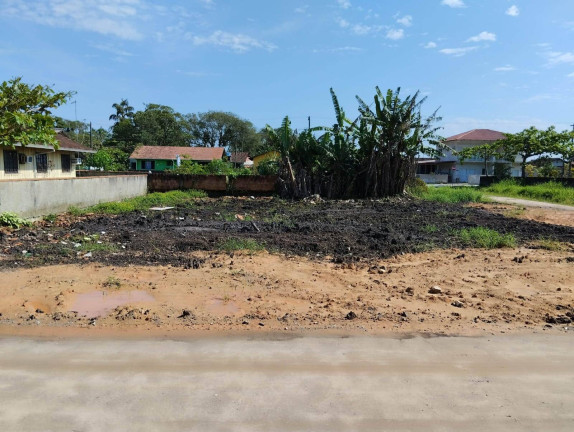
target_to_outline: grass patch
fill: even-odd
[[[233,238],[229,238],[219,244],[219,249],[228,252],[242,250],[246,250],[252,252],[256,252],[265,249],[265,245],[256,241],[257,240],[251,239]]]
[[[423,188],[419,188],[411,190],[411,193],[415,196],[424,200],[446,203],[457,203],[480,202],[486,202],[488,201],[482,192],[476,188],[472,187],[450,187],[447,186],[443,187],[428,187],[425,191]]]
[[[102,285],[106,288],[119,289],[121,286],[121,282],[119,278],[112,276],[110,276],[104,281]]]
[[[204,191],[191,190],[183,191],[178,190],[162,193],[157,192],[117,202],[102,203],[82,210],[72,206],[68,211],[72,215],[77,216],[88,213],[107,214],[118,214],[147,210],[152,207],[179,207],[188,208],[193,206],[195,199],[208,196]]]
[[[553,239],[547,238],[543,238],[545,239],[540,239],[532,243],[533,246],[537,248],[552,251],[568,251],[570,246],[566,243]]]
[[[516,240],[513,234],[501,234],[494,230],[482,227],[475,227],[477,228],[463,229],[457,232],[457,236],[465,246],[490,249],[507,247],[512,248],[516,247]]]
[[[430,225],[425,225],[422,230],[428,233],[434,233],[438,231],[438,227],[437,226],[433,224],[428,224]]]
[[[574,205],[574,188],[565,186],[557,182],[548,182],[536,185],[531,185],[523,186],[516,180],[511,179],[495,183],[486,188],[482,188],[481,191],[495,195],[535,200],[570,205]]]

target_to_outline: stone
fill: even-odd
[[[459,308],[461,308],[465,305],[459,301],[454,301],[450,304],[453,306]]]
[[[438,286],[434,285],[436,286],[431,287],[428,292],[430,294],[442,294],[442,289]]]
[[[194,318],[193,313],[190,311],[186,309],[185,308],[182,312],[182,314],[177,318],[186,318],[191,317],[189,318]]]
[[[357,316],[355,312],[351,311],[345,316],[346,321],[347,320],[352,320],[357,318]]]

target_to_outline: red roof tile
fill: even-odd
[[[502,132],[500,132],[488,129],[473,129],[473,130],[452,136],[447,138],[444,142],[455,141],[495,141],[507,138]]]
[[[142,146],[138,148],[131,154],[130,159],[142,159],[165,160],[176,160],[178,154],[182,160],[209,161],[217,159],[222,159],[224,147],[190,147],[168,146]]]
[[[249,154],[246,152],[234,152],[236,153],[232,153],[230,158],[230,162],[235,163],[244,163],[247,161]]]

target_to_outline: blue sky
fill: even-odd
[[[475,128],[489,128],[512,133],[532,125],[543,128],[553,124],[562,130],[574,122],[574,0],[381,0],[377,1],[337,0],[0,0],[0,68],[2,80],[22,75],[26,82],[53,85],[57,90],[76,91],[75,102],[59,109],[56,114],[73,119],[93,121],[94,126],[110,127],[111,105],[124,97],[138,110],[146,103],[166,104],[183,113],[217,110],[231,111],[259,126],[278,126],[285,115],[289,115],[297,129],[306,128],[308,114],[313,125],[328,125],[335,122],[328,88],[332,86],[349,117],[356,115],[355,94],[370,102],[376,85],[383,89],[401,87],[404,95],[419,90],[428,98],[424,106],[429,113],[440,105],[444,137]]]

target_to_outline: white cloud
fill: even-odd
[[[294,11],[295,13],[299,13],[303,14],[307,12],[307,10],[309,7],[309,5],[303,5],[305,6],[297,7]]]
[[[551,66],[562,64],[574,63],[574,53],[570,52],[555,52],[551,51],[545,54],[548,60],[548,65]]]
[[[340,19],[337,19],[337,22],[341,28],[345,28],[349,27],[350,23],[346,20],[342,18],[338,18]]]
[[[423,46],[425,47],[423,48],[429,49],[438,47],[437,46],[437,44],[435,42],[431,41],[429,42]]]
[[[130,57],[134,56],[134,54],[130,52],[121,49],[114,45],[110,44],[93,44],[92,47],[105,52],[111,53],[117,56],[124,57]]]
[[[520,12],[518,7],[516,5],[512,5],[506,10],[506,14],[514,17],[518,16]]]
[[[448,6],[452,8],[462,8],[466,6],[462,0],[442,0],[441,3],[443,5]]]
[[[351,2],[348,0],[337,0],[337,2],[341,8],[346,9],[350,8],[351,6]]]
[[[385,37],[388,39],[394,40],[398,40],[403,38],[404,36],[404,30],[402,29],[392,29],[388,30]]]
[[[497,67],[493,70],[495,71],[500,72],[514,71],[516,69],[512,66],[508,65],[505,66]]]
[[[74,0],[13,0],[3,4],[3,15],[34,22],[39,24],[53,27],[70,28],[83,31],[88,31],[130,40],[139,40],[143,38],[143,34],[138,30],[134,22],[143,10],[144,6],[139,0],[86,0],[82,1]]]
[[[459,57],[463,56],[469,52],[474,50],[478,47],[467,47],[463,48],[449,48],[441,49],[439,52],[446,55],[450,55],[455,57]]]
[[[355,34],[360,35],[365,35],[369,33],[373,30],[373,27],[367,25],[359,24],[355,24],[352,29]]]
[[[485,31],[484,31],[479,34],[468,39],[467,42],[471,42],[490,41],[496,41],[496,34]]]
[[[572,78],[574,78],[574,72],[573,72],[569,74],[568,73],[567,77]]]
[[[411,26],[412,24],[412,16],[408,15],[405,15],[405,16],[396,20],[396,22],[407,27]]]
[[[234,34],[218,30],[214,32],[210,35],[205,37],[201,36],[193,36],[192,41],[194,45],[213,45],[228,48],[237,53],[244,53],[249,51],[252,49],[263,49],[271,52],[277,48],[274,44],[264,41],[258,40],[249,36],[241,34]]]

